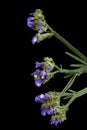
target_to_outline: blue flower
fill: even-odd
[[[41,23],[40,22],[38,27],[37,30],[39,33],[43,33],[44,31],[44,24]]]
[[[35,35],[32,39],[32,44],[35,44],[37,41],[37,36]]]
[[[35,64],[36,71],[33,73],[34,78],[35,82],[35,84],[38,88],[39,87],[43,84],[44,84],[48,81],[53,77],[52,73],[49,73],[53,70],[54,64],[55,63],[49,60],[50,58],[47,57],[47,58],[46,62],[44,59],[44,62],[40,62],[36,61]],[[33,38],[33,44],[35,41],[36,37]],[[46,60],[46,57],[45,58]]]
[[[41,63],[37,61],[36,63],[35,61],[35,68],[41,67]]]
[[[35,27],[34,26],[34,21],[33,23],[34,17],[30,17],[28,18],[27,19],[27,26],[31,28]]]
[[[45,80],[48,80],[48,76],[47,78],[45,70],[43,70],[37,69],[33,74],[34,76],[35,84],[38,88],[39,87],[43,84]]]
[[[27,26],[32,29],[37,31],[37,35],[36,33],[37,36],[34,36],[33,40],[32,38],[32,44],[35,44],[37,41],[38,43],[48,37],[52,36],[53,34],[51,32],[47,33],[46,31],[48,30],[48,26],[45,19],[44,15],[41,13],[43,13],[42,10],[38,9],[36,9],[34,13],[30,13],[28,18],[27,19]]]
[[[41,80],[42,79],[46,79],[46,74],[45,70],[44,70],[40,71]]]
[[[42,85],[42,81],[40,79],[36,79],[35,81],[35,85],[38,87],[40,87]]]
[[[50,67],[47,63],[46,66],[47,70],[51,71],[49,70],[51,70],[51,65]]]
[[[60,106],[54,110],[57,112],[52,114],[54,115],[51,116],[50,123],[51,124],[57,125],[60,124],[66,120],[66,115],[67,107],[65,106]]]
[[[28,19],[27,17],[27,26],[33,29],[34,30],[38,31],[38,33],[42,33],[47,30],[47,27],[45,26],[46,24],[46,22],[43,15],[41,10],[40,9],[36,9],[34,13],[33,13],[28,14],[30,15]]]
[[[49,97],[50,96],[46,93],[44,94],[42,94],[35,97],[35,101],[39,103],[41,103],[48,99]]]
[[[35,84],[38,88],[39,87],[43,84],[45,84],[43,83],[49,79],[49,76],[46,75],[46,71],[43,69],[44,70],[37,69],[33,74],[34,76]]]
[[[41,114],[42,116],[46,116],[46,114],[51,115],[53,114],[53,109],[51,108],[47,108],[41,107]]]
[[[56,120],[58,119],[52,119],[51,117],[50,124],[52,125],[56,125],[57,127],[57,125],[62,123],[63,122],[65,121],[62,119],[58,120],[60,119]]]
[[[38,76],[37,75],[40,73],[40,69],[36,69],[36,71],[34,73],[34,78]]]

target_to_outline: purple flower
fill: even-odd
[[[40,73],[41,79],[45,79],[46,72],[44,71],[46,70],[42,70]]]
[[[40,62],[36,62],[35,64],[35,68],[37,68],[41,66],[41,63]]]
[[[41,108],[41,114],[42,116],[46,116],[47,110],[48,109]]]
[[[46,101],[49,97],[49,95],[45,93],[46,94],[42,94],[35,97],[35,101],[39,103],[42,103],[45,99]]]
[[[45,37],[43,37],[43,33],[47,31],[48,27],[44,16],[42,13],[43,11],[39,9],[36,9],[34,13],[29,13],[29,17],[27,19],[27,26],[32,29],[36,31],[37,31],[37,36],[34,36],[32,39],[32,44],[36,44],[34,43],[39,42],[43,40],[44,40]]]
[[[34,20],[34,17],[31,17],[27,18],[27,26],[31,28],[35,27],[34,26],[34,24],[32,20]]]
[[[51,79],[53,75],[48,72],[51,72],[52,69],[49,62],[49,65],[44,59],[44,62],[40,62],[36,61],[35,64],[36,71],[33,73],[34,78],[35,82],[35,85],[39,87],[43,84],[44,84],[49,80]],[[37,35],[33,37],[32,42],[34,45],[37,39]]]
[[[39,87],[43,84],[44,84],[45,81],[49,79],[49,78],[46,74],[45,70],[43,70],[37,69],[33,74],[35,82],[35,84],[38,88]],[[36,67],[40,66],[40,64],[38,63],[36,63]]]
[[[35,35],[32,39],[32,44],[35,44],[37,41],[37,36]]]
[[[51,68],[47,63],[46,66],[47,70],[49,70],[50,72]]]
[[[50,124],[53,124],[57,126],[57,125],[62,123],[63,122],[65,121],[62,119],[59,120],[53,119],[51,117]]]
[[[53,112],[53,108],[49,108],[51,109],[48,109],[47,113],[48,115],[52,115],[54,111]]]
[[[46,92],[44,95],[44,100],[46,100],[50,97],[49,96]]]
[[[28,22],[27,25],[28,27],[33,28],[33,24],[34,26],[33,22]]]
[[[46,75],[45,78],[47,81],[49,78],[49,76]]]
[[[43,30],[42,30],[40,26],[39,26],[37,30],[38,30],[39,33],[43,33],[45,31]]]
[[[39,74],[40,70],[38,68],[34,73],[35,75]]]
[[[39,9],[40,10],[36,9],[34,13],[29,13],[29,16],[31,17],[27,18],[27,26],[33,29],[34,30],[38,31],[38,33],[42,33],[47,30],[47,27],[44,25],[46,24],[45,19],[43,15],[41,10]]]
[[[48,106],[44,108],[45,107],[41,107],[41,115],[45,116],[47,113],[49,115],[56,114],[56,111],[55,113],[54,108],[57,106],[54,107],[50,105],[48,108]]]
[[[53,109],[51,108],[47,108],[41,107],[41,115],[43,116],[47,115],[45,114],[52,115],[53,113]]]
[[[43,82],[39,79],[37,79],[35,80],[35,84],[37,87],[41,87],[42,83]]]
[[[44,24],[40,23],[39,24],[38,29],[37,29],[39,33],[43,33],[45,31],[42,29],[44,26]]]
[[[34,17],[30,17],[26,19],[30,22],[32,22],[33,19],[34,21]]]
[[[42,94],[40,95],[35,97],[35,101],[39,103],[42,103],[44,100],[44,94]]]
[[[37,87],[40,87],[42,84],[43,83],[41,78],[40,77],[40,72],[42,72],[38,69],[34,72],[34,76],[35,84]]]

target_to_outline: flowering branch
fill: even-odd
[[[66,120],[66,113],[69,108],[70,104],[77,98],[83,96],[81,95],[87,94],[87,87],[77,92],[70,89],[72,86],[77,76],[79,76],[84,73],[87,73],[87,57],[84,55],[76,48],[69,42],[63,37],[58,33],[51,28],[47,23],[43,14],[43,11],[39,9],[36,9],[34,13],[30,13],[29,15],[30,15],[28,19],[27,17],[27,26],[34,30],[38,31],[32,39],[32,44],[38,43],[47,38],[52,38],[50,37],[54,36],[59,40],[73,52],[75,54],[68,53],[70,52],[65,52],[65,54],[66,54],[77,61],[81,63],[77,64],[71,64],[71,69],[66,69],[62,67],[62,65],[59,67],[54,61],[51,57],[44,57],[42,62],[37,61],[35,62],[35,66],[36,70],[32,73],[33,78],[34,76],[35,86],[40,87],[42,86],[49,81],[56,75],[54,74],[62,73],[60,74],[65,74],[64,78],[70,78],[68,82],[61,92],[51,91],[47,93],[43,94],[41,94],[35,97],[35,102],[41,103],[41,115],[46,116],[46,115],[50,115],[51,116],[50,123],[51,124],[57,125],[60,124]],[[69,101],[65,104],[63,105],[61,98],[62,99],[64,100],[69,99]]]

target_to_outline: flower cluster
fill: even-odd
[[[42,10],[38,9],[36,9],[34,13],[30,13],[28,18],[27,19],[27,26],[32,29],[37,31],[38,32],[32,39],[32,44],[36,44],[34,43],[39,42],[48,37],[53,35],[50,31],[49,33],[47,32],[46,34],[46,32],[48,28],[48,26],[45,19],[44,15],[41,13],[43,13]]]
[[[53,74],[50,72],[53,70],[54,66],[54,62],[52,58],[45,57],[43,60],[45,61],[43,62],[41,62],[41,63],[37,61],[35,64],[35,65],[36,70],[33,74],[35,82],[35,84],[38,88],[39,87],[43,84],[44,84],[48,81],[53,77]]]
[[[46,23],[43,13],[42,15],[42,10],[38,9],[36,9],[34,13],[30,13],[30,17],[28,18],[27,19],[27,26],[33,29],[34,30],[39,31],[37,32],[42,33],[46,31],[47,29]]]
[[[34,13],[30,13],[28,18],[27,19],[27,26],[37,32],[33,38],[32,39],[32,44],[38,43],[43,40],[52,36],[54,36],[69,48],[74,54],[73,54],[66,52],[67,55],[80,62],[80,64],[72,64],[69,66],[74,67],[76,68],[74,69],[63,69],[61,65],[60,67],[56,65],[52,58],[46,57],[43,60],[43,62],[40,62],[36,61],[35,63],[35,67],[36,69],[32,75],[34,77],[35,85],[38,87],[40,87],[47,82],[53,77],[54,77],[54,74],[60,73],[67,74],[63,77],[66,78],[70,78],[68,82],[61,92],[53,92],[51,91],[47,93],[43,94],[41,94],[35,97],[35,102],[41,103],[41,108],[40,108],[42,117],[43,116],[49,115],[51,116],[50,123],[52,125],[56,125],[60,124],[66,120],[66,113],[70,105],[76,98],[81,96],[85,94],[87,94],[87,87],[78,92],[76,92],[72,90],[70,90],[70,88],[74,82],[77,76],[79,76],[83,73],[87,73],[87,57],[84,55],[78,50],[69,42],[63,37],[51,28],[47,23],[43,14],[43,11],[39,9],[36,9]],[[68,103],[65,105],[64,106],[61,102],[63,97],[63,100],[68,99],[69,99]],[[75,53],[77,55],[74,55]]]
[[[63,106],[60,106],[60,99],[57,95],[57,99],[56,96],[58,93],[59,92],[47,92],[49,93],[42,94],[35,97],[35,101],[39,103],[42,103],[41,108],[41,114],[42,116],[51,115],[50,124],[52,124],[56,125],[63,122],[65,119],[66,121],[66,112]]]
[[[62,123],[62,121],[63,123],[65,119],[66,121],[66,110],[64,110],[64,106],[61,106],[57,109],[56,114],[52,115],[51,119],[50,120],[50,124],[52,124],[57,125]],[[58,112],[57,113],[57,111],[58,111]]]

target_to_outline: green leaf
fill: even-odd
[[[38,39],[37,41],[38,43],[47,38],[51,38],[53,35],[53,33],[46,33],[42,34],[38,33],[37,35]]]
[[[76,56],[68,52],[66,52],[64,53],[76,60],[82,63],[87,65],[87,63],[83,61],[83,60]]]

